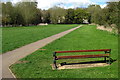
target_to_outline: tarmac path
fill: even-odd
[[[11,65],[22,58],[23,58],[28,55],[32,53],[40,48],[41,48],[46,45],[50,43],[59,38],[60,38],[65,35],[81,27],[82,25],[79,26],[71,29],[70,29],[60,33],[54,35],[43,39],[29,44],[24,46],[11,51],[6,52],[6,53],[0,55],[0,58],[3,58],[1,59],[0,60],[0,63],[2,63],[2,68],[0,65],[0,71],[2,71],[2,75],[0,75],[1,76],[0,79],[1,77],[4,78],[14,78],[16,77],[12,74],[10,69],[9,68],[10,64]]]

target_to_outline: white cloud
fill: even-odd
[[[38,2],[38,8],[45,9],[47,9],[56,5],[60,4],[59,6],[66,8],[66,9],[69,8],[81,7],[81,6],[85,7],[89,5],[90,4],[95,4],[89,0],[83,0],[85,1],[81,0],[37,0]],[[62,3],[63,4],[61,4],[61,3]]]
[[[108,0],[108,2],[119,2],[120,0]]]
[[[16,3],[22,0],[12,0],[12,3]]]
[[[101,6],[101,8],[103,8],[107,6],[107,4],[104,4],[99,6]]]
[[[89,5],[90,4],[96,4],[89,0],[36,0],[38,3],[38,8],[45,9],[47,9],[52,7],[56,5],[57,5],[61,7],[63,7],[67,9],[68,8],[82,7],[85,7]],[[36,1],[34,0],[9,0],[12,1],[14,3],[16,3],[20,1],[26,1],[24,2],[31,1]]]
[[[53,6],[58,3],[59,3],[59,0],[37,0],[38,4],[38,8],[47,9]]]

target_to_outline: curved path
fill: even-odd
[[[2,59],[0,59],[0,62],[2,62],[2,68],[1,67],[0,70],[2,69],[2,74],[2,78],[14,78],[14,74],[13,76],[9,68],[10,64],[11,65],[22,58],[32,53],[38,49],[48,44],[49,43],[50,43],[55,40],[71,32],[72,31],[73,31],[82,26],[81,24],[80,26],[73,28],[63,32],[57,34],[43,39],[36,42],[34,42],[32,43],[19,48],[12,51],[7,52],[1,55],[0,56],[2,56]]]

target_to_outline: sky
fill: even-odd
[[[71,8],[82,7],[86,7],[91,4],[97,4],[101,6],[101,8],[103,8],[108,4],[105,2],[111,1],[113,0],[1,0],[3,1],[1,2],[5,2],[10,1],[14,3],[16,3],[20,1],[37,1],[38,3],[38,8],[45,9],[47,10],[48,9],[56,5],[58,6],[66,9]],[[114,0],[115,1],[120,1],[118,0]]]

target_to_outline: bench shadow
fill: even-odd
[[[60,63],[61,66],[66,65],[71,65],[84,64],[90,64],[101,63],[105,63],[110,61],[108,60],[104,61],[106,60],[99,60],[97,61],[91,61],[83,62],[71,63],[65,63],[67,62]],[[110,60],[111,64],[116,61],[118,60],[116,59],[112,59]]]

